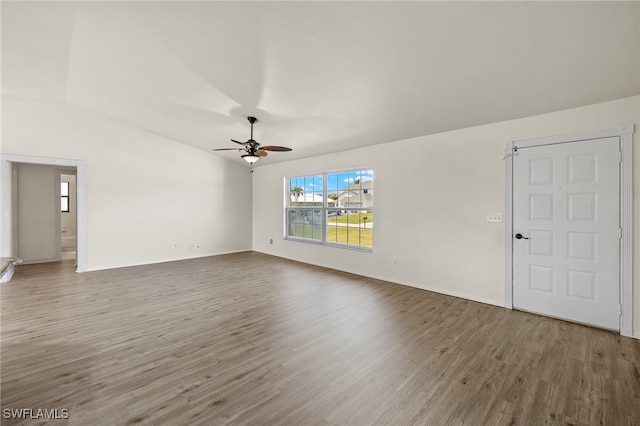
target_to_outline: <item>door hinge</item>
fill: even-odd
[[[622,161],[622,157],[623,159],[622,155],[622,151],[619,151],[619,160],[620,164]]]
[[[623,305],[619,304],[619,316],[623,315],[622,314],[622,306]]]
[[[623,236],[622,230],[621,226],[620,228],[619,226],[619,239],[622,239],[622,234]]]

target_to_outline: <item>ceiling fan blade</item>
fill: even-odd
[[[292,151],[292,149],[287,147],[277,146],[261,146],[260,148],[261,150],[270,151],[280,151],[278,152]]]
[[[225,151],[229,150],[236,151],[242,151],[242,149],[236,148],[222,148],[220,149],[212,149],[212,151]]]
[[[235,143],[243,146],[247,154],[242,156],[246,160],[252,163],[258,160],[256,157],[265,157],[268,155],[268,151],[278,151],[282,152],[287,151],[292,151],[291,148],[279,146],[263,146],[255,140],[253,138],[253,125],[259,120],[256,118],[251,116],[247,118],[251,125],[251,135],[249,140],[245,142],[241,142],[233,139],[230,140]],[[213,151],[233,150],[229,148],[225,149],[216,149]],[[237,150],[241,151],[243,150],[239,149]]]

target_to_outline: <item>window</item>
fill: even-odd
[[[291,239],[368,250],[373,248],[373,170],[369,169],[352,170],[293,177],[287,178],[286,195],[286,219],[287,225],[286,238]]]
[[[61,182],[61,212],[69,212],[69,182]]]

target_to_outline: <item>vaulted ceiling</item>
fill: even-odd
[[[2,2],[2,101],[64,102],[205,151],[233,146],[229,139],[249,139],[248,114],[259,118],[254,137],[263,144],[291,146],[292,153],[271,153],[260,165],[571,108],[640,94],[640,10],[636,2],[167,2]],[[237,151],[212,154],[240,160]]]

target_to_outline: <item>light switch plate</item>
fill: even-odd
[[[503,218],[502,213],[488,213],[487,216],[487,221],[490,222],[499,223],[503,222]]]

